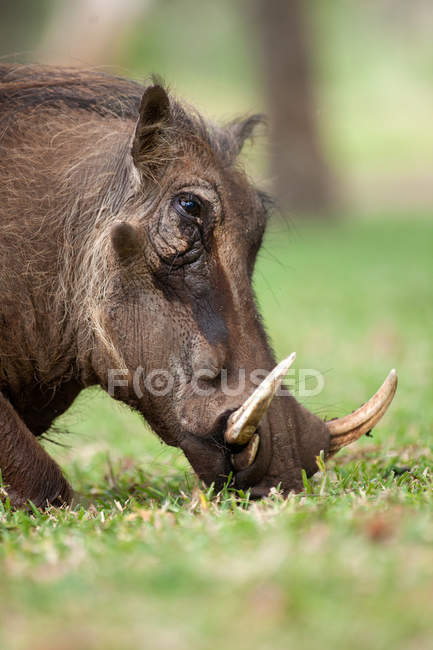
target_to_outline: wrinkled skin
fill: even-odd
[[[191,166],[185,175],[185,161],[181,161],[174,175],[178,187],[184,187],[212,205],[209,229],[202,238],[210,240],[207,248],[182,232],[181,220],[170,206],[172,188],[169,183],[157,200],[150,217],[145,215],[141,224],[137,222],[138,239],[145,244],[120,268],[122,282],[109,304],[108,327],[116,347],[120,349],[132,375],[137,365],[143,365],[146,374],[167,366],[173,374],[180,373],[188,380],[183,389],[172,398],[144,395],[142,401],[125,394],[124,399],[140,410],[163,439],[170,444],[179,445],[203,480],[221,485],[231,470],[224,444],[224,425],[228,414],[239,406],[256,386],[247,381],[244,391],[230,398],[221,391],[221,370],[226,369],[228,386],[237,387],[239,369],[245,369],[247,378],[256,369],[271,370],[275,363],[260,321],[251,288],[251,274],[265,226],[265,216],[259,201],[242,176],[237,177],[207,163],[208,175]],[[273,455],[272,473],[263,484],[271,486],[280,483],[288,490],[299,486],[301,466],[314,470],[314,456],[327,443],[327,431],[323,423],[302,409],[293,398],[281,398],[275,401],[261,427],[261,445],[256,464],[235,479],[239,487],[250,487],[262,479]],[[178,257],[176,268],[170,269],[172,258],[162,259],[168,242],[171,255],[195,245],[198,258],[184,265]],[[298,430],[313,436],[318,428],[318,446],[306,449],[301,463]],[[93,364],[102,382],[108,374],[102,349]],[[163,327],[149,329],[146,322],[149,313],[156,313]],[[206,375],[198,383],[209,396],[196,395],[192,385],[200,375]],[[142,286],[151,285],[156,275],[158,282],[151,292],[141,290]],[[157,232],[164,222],[164,241],[159,239]],[[141,319],[142,326],[131,328],[128,323]],[[225,188],[219,193],[212,189],[211,178],[218,187]],[[235,205],[230,199],[231,195],[238,197]],[[143,338],[143,327],[149,333]],[[271,443],[275,435],[274,450]]]
[[[42,453],[36,438],[66,409],[81,389],[96,383],[109,390],[111,368],[125,368],[130,372],[128,384],[115,386],[114,397],[137,409],[166,443],[180,447],[201,479],[220,488],[232,470],[229,446],[223,441],[227,418],[256,388],[249,375],[256,370],[270,371],[276,363],[263,329],[252,290],[252,274],[266,225],[266,212],[261,196],[238,168],[234,157],[251,131],[247,123],[232,125],[212,138],[200,137],[201,123],[192,122],[159,85],[145,89],[134,121],[131,117],[112,119],[82,109],[54,99],[47,128],[35,131],[35,122],[44,120],[47,103],[17,116],[16,125],[0,143],[4,162],[0,167],[1,224],[10,227],[10,239],[3,235],[0,292],[3,297],[4,338],[1,347],[1,399],[7,403],[0,416],[0,427],[9,433],[0,441],[0,469],[17,506],[31,498],[37,505],[70,501],[72,492],[54,462],[45,454],[34,470],[34,459]],[[279,484],[285,492],[302,489],[301,469],[312,475],[316,469],[315,456],[330,446],[327,425],[288,396],[275,397],[259,427],[260,447],[253,465],[234,474],[234,484],[260,497]],[[131,378],[140,366],[145,376],[163,369],[176,379],[168,394],[156,395],[142,383],[138,393]],[[65,205],[77,196],[83,197],[72,228],[87,233],[67,242],[72,254],[65,263]],[[76,278],[88,273],[90,288],[104,282],[104,290],[77,300]],[[107,176],[117,203],[96,220]],[[101,102],[96,77],[77,78],[76,94],[90,89]],[[222,377],[233,389],[243,368],[247,379],[244,390],[230,396],[222,388]],[[89,129],[98,135],[94,144],[97,155],[80,156],[85,143],[89,147]],[[7,114],[10,97],[0,84],[0,117]],[[100,255],[104,278],[95,278],[95,269],[87,265]],[[112,139],[116,128],[124,156],[117,161]],[[30,155],[38,146],[44,151],[39,172]],[[68,110],[72,126],[66,152],[63,137]],[[31,79],[63,73],[32,68]],[[35,198],[20,212],[19,194]],[[16,291],[27,309],[10,306]],[[59,300],[58,276],[66,288],[66,299]],[[118,80],[103,79],[115,94]],[[19,78],[19,72],[13,77],[0,66],[4,80]],[[51,212],[50,231],[46,229],[48,205]],[[49,198],[48,204],[36,200],[38,194]],[[28,266],[25,280],[19,270]],[[79,184],[89,176],[89,187]],[[137,85],[127,89],[137,95]],[[85,194],[91,184],[91,198]],[[71,275],[71,265],[79,271]]]
[[[271,370],[276,363],[264,332],[251,287],[253,268],[266,226],[266,214],[259,196],[241,172],[223,166],[215,155],[202,150],[199,156],[180,157],[162,179],[149,212],[135,208],[135,233],[125,234],[125,240],[131,239],[131,245],[123,257],[120,249],[119,269],[122,281],[109,307],[108,328],[116,347],[121,350],[131,375],[139,363],[147,373],[163,368],[187,378],[186,385],[170,399],[145,394],[141,401],[127,393],[123,399],[140,410],[166,443],[180,446],[199,475],[207,483],[221,487],[232,469],[224,441],[224,430],[228,414],[240,406],[256,386],[247,380],[256,369]],[[254,465],[235,476],[236,485],[243,488],[254,487],[253,494],[263,495],[273,486],[280,485],[284,491],[301,488],[301,467],[311,474],[316,470],[315,455],[327,447],[329,435],[324,423],[304,409],[291,397],[275,399],[260,428],[261,446]],[[190,224],[173,206],[173,194],[192,193],[205,206],[200,215],[202,227]],[[228,397],[222,390],[221,371],[225,371],[228,388],[237,386],[240,369],[244,369],[247,379],[244,391]],[[150,313],[157,314],[162,327],[148,329],[147,320]],[[139,320],[148,333],[144,338],[141,327],[130,328],[129,323]],[[193,387],[196,381],[208,395],[196,395]],[[98,372],[101,382],[108,374],[103,362]],[[151,292],[141,289],[151,285]]]

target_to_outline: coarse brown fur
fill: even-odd
[[[0,65],[0,468],[7,488],[17,506],[30,499],[37,504],[69,502],[72,492],[57,466],[36,440],[71,403],[82,388],[96,383],[107,389],[110,368],[128,368],[129,385],[119,388],[115,397],[138,409],[167,444],[180,446],[201,478],[220,487],[230,471],[229,452],[223,440],[224,421],[252,390],[250,382],[237,397],[225,396],[218,386],[223,367],[230,382],[240,368],[270,370],[275,363],[258,316],[251,285],[253,267],[265,227],[266,213],[262,197],[250,184],[235,159],[258,120],[257,115],[221,128],[204,121],[195,111],[180,104],[158,84],[145,86],[99,72],[53,67]],[[276,398],[261,426],[261,450],[256,463],[236,476],[236,484],[262,493],[280,483],[286,491],[301,488],[301,467],[315,471],[314,455],[328,446],[327,427],[290,397]],[[131,377],[139,366],[147,373],[161,368],[186,379],[182,386],[176,380],[170,393],[163,397],[133,390]],[[193,189],[208,207],[205,223],[192,224],[172,208],[177,192]],[[215,389],[210,397],[198,397],[191,388],[195,377],[204,370],[208,377],[204,384]]]

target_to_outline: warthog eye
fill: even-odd
[[[178,213],[187,218],[192,218],[197,221],[199,221],[203,211],[203,205],[200,199],[196,195],[192,194],[183,194],[178,196],[174,200],[174,207]]]

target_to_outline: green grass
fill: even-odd
[[[398,369],[401,383],[390,411],[373,435],[341,453],[305,487],[305,493],[282,500],[277,493],[252,505],[228,490],[216,496],[198,484],[181,454],[160,444],[135,414],[112,404],[100,392],[88,391],[58,425],[70,429],[70,449],[48,445],[82,495],[83,504],[71,509],[31,514],[0,510],[0,648],[4,650],[151,649],[288,648],[395,649],[431,648],[433,628],[433,494],[432,490],[433,368],[433,226],[428,219],[412,218],[396,222],[381,219],[307,228],[272,223],[256,272],[256,289],[278,356],[297,350],[297,367],[317,368],[325,374],[325,387],[321,395],[304,403],[320,415],[338,415],[355,407],[374,391],[392,366]]]

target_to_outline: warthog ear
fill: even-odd
[[[136,166],[140,166],[147,163],[154,164],[158,162],[158,156],[157,151],[163,140],[161,136],[165,126],[167,126],[170,120],[170,103],[167,93],[161,85],[154,85],[149,87],[145,90],[141,100],[139,111],[139,118],[136,127],[131,153]]]
[[[265,124],[266,120],[265,116],[262,114],[255,114],[243,119],[233,121],[228,126],[229,131],[233,142],[232,147],[234,155],[236,156],[241,152],[246,140],[252,137],[257,126],[261,124]]]
[[[119,258],[123,261],[127,261],[136,255],[140,249],[140,241],[138,232],[134,226],[127,222],[119,221],[114,224],[111,229],[111,241],[114,249]]]

